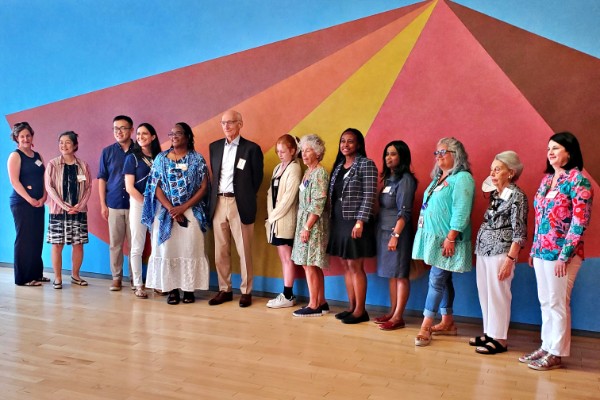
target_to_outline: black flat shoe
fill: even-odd
[[[177,289],[175,289],[170,292],[169,293],[167,300],[167,303],[171,305],[176,305],[180,303],[180,297],[179,290]]]
[[[335,314],[335,318],[339,320],[342,320],[348,316],[352,314],[352,311],[342,311],[342,312]]]
[[[369,316],[367,312],[365,311],[361,316],[357,317],[356,317],[352,314],[349,315],[341,320],[342,323],[347,324],[356,324],[369,321]]]
[[[186,304],[193,303],[195,302],[195,297],[194,292],[190,292],[184,291],[183,296],[183,300],[182,302]]]

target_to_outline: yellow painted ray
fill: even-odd
[[[290,134],[300,137],[309,133],[318,133],[327,144],[328,150],[323,161],[324,166],[329,169],[336,155],[339,136],[343,129],[353,126],[366,134],[385,100],[431,14],[436,2],[433,2],[386,45],[358,69],[320,104],[291,130]],[[266,251],[257,256],[263,260],[263,268],[266,276],[281,276],[281,268],[275,253]],[[273,147],[265,151],[265,171],[272,171],[274,166],[279,162]],[[271,200],[266,198],[267,187],[270,183],[270,174],[266,174],[258,197],[259,205]],[[265,209],[259,209],[256,221],[262,221],[266,216]],[[258,236],[263,234],[265,228],[255,229]]]
[[[354,127],[366,134],[384,102],[437,3],[436,0],[385,46],[378,52],[317,107],[293,128],[291,135],[302,136],[308,133],[315,133],[321,136],[328,144],[328,150],[323,161],[324,167],[330,167],[337,153],[337,144],[340,134],[345,128]]]

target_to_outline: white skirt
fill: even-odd
[[[197,289],[204,290],[209,289],[209,263],[204,250],[204,235],[190,208],[184,214],[188,221],[188,227],[182,227],[174,221],[171,233],[171,237],[158,247],[158,219],[155,218],[152,228],[152,250],[148,265],[146,284],[148,288],[159,289],[164,292],[179,288],[184,291],[192,292]]]

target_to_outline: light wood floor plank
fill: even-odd
[[[79,287],[65,282],[63,291],[54,290],[49,283],[40,288],[14,286],[11,268],[0,268],[0,399],[107,400],[265,399],[269,400],[404,399],[600,399],[600,339],[574,336],[571,357],[564,359],[566,368],[547,372],[534,371],[519,363],[517,357],[539,346],[539,332],[511,329],[509,352],[493,356],[478,355],[467,343],[468,337],[480,334],[480,325],[459,322],[459,337],[435,337],[431,346],[417,349],[414,344],[420,321],[419,317],[406,317],[407,328],[385,333],[372,323],[347,326],[332,317],[341,307],[334,307],[331,314],[318,318],[292,318],[293,309],[273,310],[264,307],[268,299],[256,297],[251,308],[240,309],[237,294],[232,302],[211,308],[206,302],[214,293],[198,291],[196,304],[166,305],[166,298],[152,295],[146,300],[136,299],[126,285],[121,292],[108,292],[109,280],[89,278],[90,287]],[[372,317],[379,315],[377,310],[371,310]]]

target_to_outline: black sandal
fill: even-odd
[[[474,338],[471,338],[469,341],[469,345],[472,346],[483,346],[491,340],[491,339],[493,339],[486,335],[485,333],[483,337],[479,336]]]
[[[180,297],[179,290],[177,289],[175,289],[170,292],[169,293],[167,300],[167,303],[171,305],[176,305],[180,303]]]
[[[488,355],[492,355],[505,352],[509,349],[503,345],[493,338],[489,338],[489,341],[481,346],[476,348],[475,351],[480,354]]]
[[[190,292],[184,291],[183,294],[183,303],[187,304],[196,302],[195,301],[195,297],[194,292]]]

